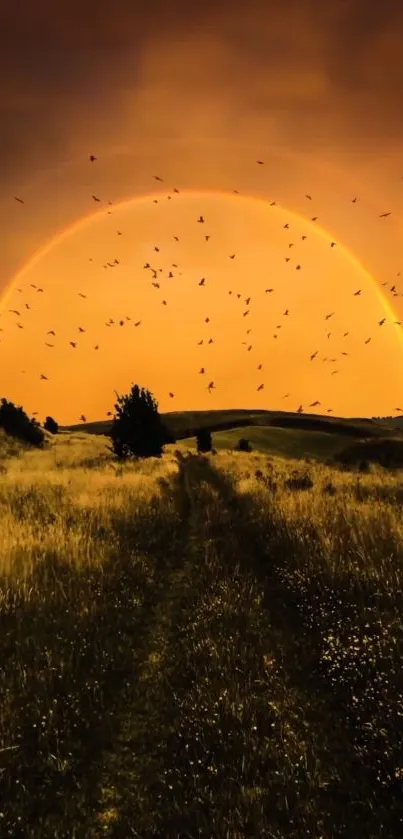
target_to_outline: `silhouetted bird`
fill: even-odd
[[[378,322],[378,325],[381,326],[385,323],[386,319],[384,318],[382,319]]]
[[[46,375],[42,374],[40,375],[40,379],[44,380],[48,380],[48,377]]]
[[[24,200],[20,198],[15,196],[15,200],[20,203],[23,204],[26,202]]]
[[[101,199],[94,195],[92,195],[93,200],[96,202],[100,202],[101,200]]]
[[[89,157],[90,162],[93,162],[97,160],[97,157],[95,155],[91,154]]]
[[[361,289],[360,289],[356,291],[353,296],[360,296],[361,294]]]
[[[264,384],[260,384],[257,388],[257,391],[260,391],[264,389]]]
[[[386,212],[381,214],[380,213],[379,218],[385,218],[391,215],[391,212]]]
[[[205,223],[205,220],[203,216],[201,215],[198,220],[198,223]]]
[[[198,285],[200,286],[204,286],[205,284],[205,279],[204,277],[199,281]]]

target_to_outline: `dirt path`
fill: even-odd
[[[346,839],[360,834],[360,826],[366,823],[365,836],[383,837],[382,828],[361,795],[358,763],[338,708],[314,677],[314,655],[294,604],[271,570],[254,510],[208,458],[178,455],[179,477],[173,489],[181,525],[176,548],[159,561],[158,579],[139,635],[137,657],[118,722],[119,732],[109,752],[102,755],[96,817],[87,824],[85,835],[94,837],[158,839],[263,837],[295,839]],[[356,776],[354,790],[348,782]]]

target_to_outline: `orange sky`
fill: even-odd
[[[346,415],[389,414],[403,404],[402,339],[392,320],[403,320],[400,243],[402,234],[401,110],[398,105],[403,77],[403,63],[397,35],[403,10],[399,4],[350,3],[282,2],[242,4],[206,3],[198,11],[179,2],[169,12],[161,5],[133,17],[127,0],[119,0],[110,13],[102,4],[60,3],[57,21],[49,16],[48,3],[38,0],[34,14],[16,15],[14,4],[5,2],[0,13],[0,86],[1,152],[0,223],[3,235],[0,358],[1,393],[42,416],[51,412],[62,422],[76,421],[82,412],[90,419],[102,418],[113,406],[113,389],[124,390],[135,380],[154,391],[162,410],[232,407],[305,408],[318,399],[323,404],[314,410]],[[141,318],[142,326],[104,326],[106,319]],[[159,291],[142,265],[147,261],[161,269]],[[196,341],[211,337],[215,344],[198,347]],[[121,263],[114,269],[102,267],[116,257]],[[205,388],[211,379],[217,387],[210,395]],[[165,178],[162,185],[153,180],[153,173]],[[378,214],[391,210],[392,216],[381,220]],[[196,224],[201,212],[207,224]],[[100,159],[89,164],[90,152]],[[205,288],[196,284],[205,275]]]

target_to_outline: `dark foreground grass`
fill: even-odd
[[[97,782],[100,754],[115,741],[119,710],[126,701],[126,692],[135,674],[151,606],[164,581],[164,564],[172,551],[176,555],[182,524],[173,500],[176,482],[168,490],[164,485],[145,511],[142,507],[131,510],[129,519],[116,510],[112,524],[115,539],[109,560],[101,564],[76,567],[49,554],[39,562],[26,586],[13,586],[11,578],[2,582],[0,593],[0,837],[85,837],[88,817],[98,811]],[[102,539],[104,534],[94,530],[93,539]],[[83,517],[83,511],[77,508],[76,515]]]
[[[56,568],[50,556],[37,572],[30,597],[2,603],[1,733],[3,738],[0,836],[93,837],[159,839],[273,837],[277,839],[384,839],[402,836],[402,754],[401,601],[398,577],[364,586],[356,566],[351,534],[340,532],[344,560],[330,572],[323,560],[314,522],[305,544],[267,493],[263,508],[253,495],[241,495],[234,481],[216,466],[220,459],[178,455],[181,474],[165,482],[148,515],[133,512],[132,520],[116,520],[116,545],[108,566],[74,576],[71,569]]]

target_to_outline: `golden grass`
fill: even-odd
[[[293,839],[353,839],[360,834],[372,839],[402,835],[395,796],[402,781],[403,687],[400,663],[402,655],[403,564],[402,475],[373,466],[369,473],[348,472],[315,462],[227,451],[177,462],[176,448],[186,455],[188,443],[167,447],[164,457],[119,465],[108,450],[109,439],[78,432],[49,437],[43,451],[0,440],[0,656],[0,800],[0,835],[23,835],[30,839],[79,835],[117,837],[138,836],[263,836]]]

